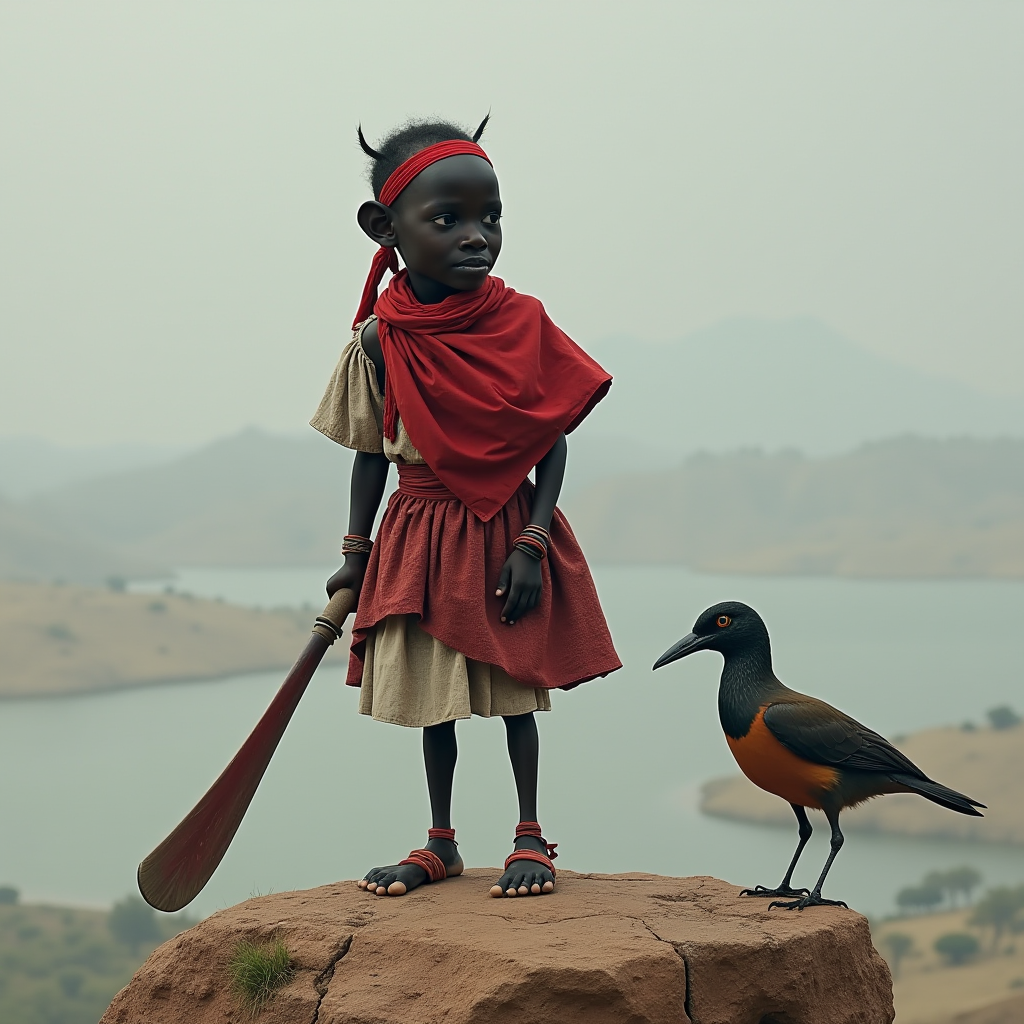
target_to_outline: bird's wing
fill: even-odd
[[[879,772],[899,772],[925,778],[920,769],[883,737],[822,701],[800,695],[798,700],[773,703],[765,711],[763,721],[774,736],[785,746],[800,757],[815,763],[845,768]]]

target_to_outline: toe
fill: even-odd
[[[530,893],[533,895],[541,894],[542,889],[540,884],[535,880],[530,889]]]
[[[544,883],[542,889],[542,893],[549,893],[554,890],[555,884],[553,880],[549,880]]]
[[[389,885],[386,890],[387,895],[392,896],[398,896],[405,895],[407,891],[406,884],[400,880],[396,880]]]
[[[499,898],[503,896],[504,892],[500,885],[496,884],[490,888],[490,893],[491,897]]]
[[[514,897],[518,896],[517,889],[511,887],[506,890],[506,897]]]
[[[516,891],[519,896],[525,896],[530,894],[530,890],[525,883],[519,886]]]

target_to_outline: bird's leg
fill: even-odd
[[[803,806],[791,804],[798,821],[799,831],[799,839],[797,847],[783,881],[776,889],[770,889],[759,885],[751,889],[742,889],[741,896],[767,897],[794,896],[809,896],[809,890],[805,888],[793,889],[791,886],[792,876],[801,854],[813,831]]]
[[[836,857],[844,842],[844,837],[839,827],[839,812],[826,810],[826,816],[831,827],[830,853],[819,878],[813,890],[801,899],[789,902],[775,901],[769,904],[769,910],[776,906],[786,909],[795,909],[802,910],[809,906],[836,906],[847,908],[846,902],[823,899],[821,895],[821,890],[827,875]]]

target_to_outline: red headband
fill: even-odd
[[[465,154],[478,156],[491,163],[485,151],[475,142],[464,140],[449,140],[434,144],[416,153],[393,171],[381,189],[379,200],[383,205],[391,205],[416,176],[433,163],[451,156]],[[378,290],[387,269],[396,274],[399,269],[396,249],[381,246],[374,256],[355,319],[353,323],[353,329],[372,314],[378,295]]]

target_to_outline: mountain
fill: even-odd
[[[773,451],[790,447],[812,456],[838,454],[870,441],[909,433],[933,437],[1024,437],[1024,399],[987,396],[965,386],[891,362],[857,346],[818,321],[810,319],[778,321],[731,319],[671,342],[652,342],[630,337],[608,338],[587,348],[616,377],[609,396],[597,407],[584,429],[587,433],[621,435],[683,455],[698,451],[725,452],[749,445]]]
[[[811,459],[792,451],[769,454],[755,450],[693,456],[674,468],[651,470],[637,457],[634,472],[621,472],[631,453],[628,446],[611,449],[603,462],[600,440],[570,441],[570,452],[583,452],[588,467],[561,503],[594,561],[677,563],[708,571],[871,576],[1024,576],[1024,441],[903,438],[869,444],[845,455]],[[76,536],[119,556],[168,565],[242,566],[326,564],[335,560],[346,523],[350,452],[316,435],[302,440],[247,431],[171,462],[65,487],[22,503],[18,514],[49,536]]]
[[[184,447],[125,443],[76,447],[58,444],[38,437],[0,437],[0,494],[10,498],[21,498],[73,482],[167,461],[182,453]]]
[[[252,428],[166,463],[73,484],[36,497],[23,504],[36,518],[54,527],[72,527],[99,544],[114,545],[124,553],[170,565],[204,565],[208,566],[325,564],[335,560],[345,531],[348,502],[348,482],[352,453],[316,434],[303,439],[273,436]]]
[[[60,582],[84,584],[99,584],[113,577],[139,578],[163,575],[168,571],[159,562],[131,555],[107,545],[82,537],[75,529],[50,526],[25,510],[0,498],[0,579],[30,582]]]
[[[563,504],[579,538],[593,559],[629,563],[675,563],[710,572],[887,577],[1024,577],[1024,441],[937,440],[906,437],[866,445],[846,455],[811,460],[793,451],[768,455],[755,449],[723,455],[706,453],[692,457],[677,468],[656,473],[622,474],[573,493]]]

